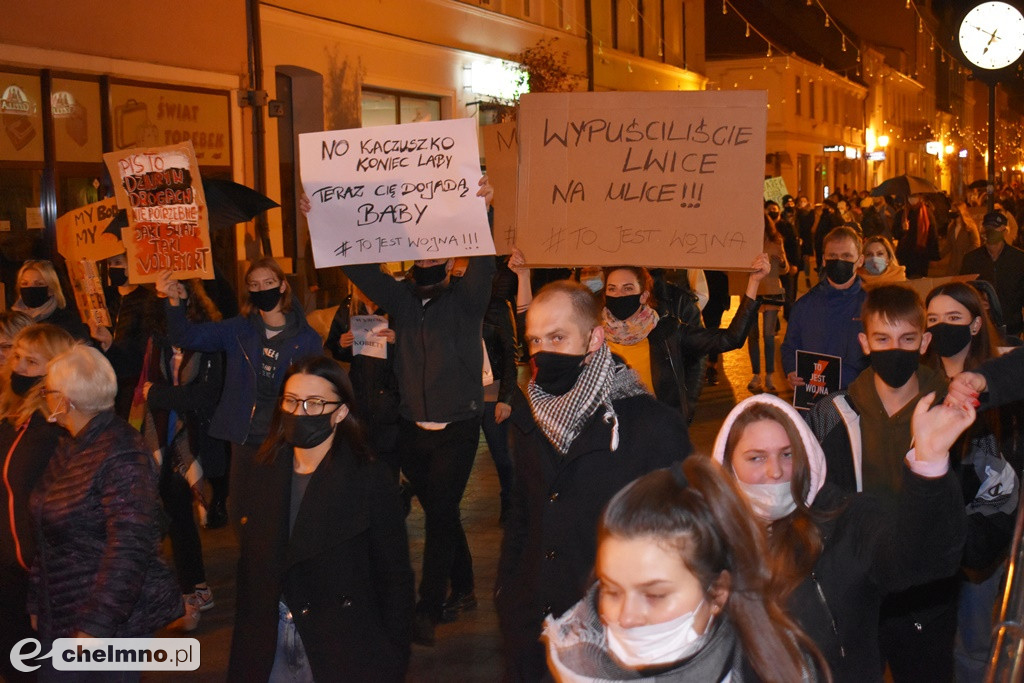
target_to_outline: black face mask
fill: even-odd
[[[434,266],[424,267],[414,265],[412,269],[412,276],[417,285],[423,287],[427,287],[441,283],[447,275],[447,264],[443,263]]]
[[[587,354],[574,355],[551,352],[539,352],[532,355],[531,361],[534,368],[534,381],[545,392],[552,395],[563,395],[573,388],[585,368],[583,362]]]
[[[780,212],[776,211],[769,211],[768,214],[769,217],[774,220],[778,219],[780,215]]]
[[[128,280],[126,268],[120,267],[110,267],[108,270],[108,275],[111,285],[115,287],[123,286],[127,284]]]
[[[824,270],[827,277],[833,285],[843,285],[850,281],[854,274],[854,262],[836,259],[825,260],[824,266]]]
[[[918,350],[891,349],[882,351],[872,351],[869,356],[871,367],[884,383],[893,388],[899,388],[905,385],[918,369],[920,357]]]
[[[941,357],[952,357],[964,349],[971,343],[972,337],[969,324],[938,323],[926,329],[932,336],[931,343],[936,349]]]
[[[261,311],[266,312],[272,311],[278,304],[282,297],[282,293],[277,287],[259,291],[250,291],[248,294],[250,303],[256,307]]]
[[[36,286],[32,287],[22,287],[20,290],[23,303],[30,308],[38,308],[44,305],[50,298],[49,290],[47,286]]]
[[[640,293],[635,295],[617,296],[606,296],[605,306],[612,315],[618,320],[623,321],[628,319],[640,309]]]
[[[13,392],[20,397],[26,396],[31,389],[39,384],[44,376],[26,376],[12,371],[10,378],[10,386]]]
[[[334,433],[335,426],[331,424],[332,412],[314,416],[282,413],[281,418],[283,437],[286,442],[294,447],[301,448],[313,448],[321,444]]]

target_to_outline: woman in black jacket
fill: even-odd
[[[883,681],[878,627],[882,596],[956,573],[966,538],[966,522],[959,484],[949,468],[949,448],[974,419],[974,410],[937,406],[929,410],[933,397],[922,398],[911,421],[917,447],[907,455],[902,491],[895,505],[868,495],[846,496],[826,481],[825,454],[804,421],[793,407],[771,394],[761,394],[742,401],[730,412],[716,439],[712,456],[731,471],[765,529],[773,591],[827,659],[835,682]]]
[[[62,290],[59,279],[53,264],[47,260],[29,260],[24,262],[18,272],[16,292],[17,299],[11,310],[20,311],[31,317],[33,322],[53,324],[65,330],[78,340],[90,341],[91,334],[106,347],[111,341],[109,330],[101,327],[91,331],[81,320],[73,308],[68,308],[66,298]]]
[[[45,420],[39,384],[45,376],[47,361],[73,346],[74,339],[63,329],[47,324],[28,325],[14,336],[9,361],[0,367],[0,449],[3,485],[0,489],[0,569],[0,652],[9,652],[17,641],[34,636],[26,610],[29,570],[36,554],[29,507],[29,495],[46,468],[56,448],[61,429]],[[0,657],[0,676],[10,681],[31,680],[35,678],[12,668],[8,657]]]
[[[354,395],[347,376],[334,360],[321,356],[298,360],[288,371],[267,440],[258,452],[246,497],[241,502],[242,528],[236,616],[228,679],[247,683],[283,677],[321,681],[403,681],[408,663],[414,604],[413,579],[403,515],[397,489],[386,466],[373,458],[358,420],[351,414]]]
[[[389,326],[378,331],[377,336],[386,349],[384,359],[371,355],[354,353],[354,334],[351,330],[353,316],[387,316],[386,312],[371,301],[355,287],[353,293],[339,305],[323,347],[337,360],[349,364],[349,374],[355,397],[353,408],[356,416],[366,427],[370,442],[377,457],[391,467],[397,482],[400,465],[400,455],[396,449],[399,416],[398,411],[399,400],[398,383],[394,372],[395,332]]]
[[[683,356],[701,356],[713,351],[725,352],[742,346],[756,317],[758,308],[757,293],[759,284],[770,271],[771,267],[767,254],[762,254],[755,259],[742,302],[730,326],[725,329],[706,329],[683,324],[673,316],[659,317],[652,305],[653,280],[645,268],[629,266],[610,267],[605,270],[605,307],[603,315],[606,338],[610,349],[638,373],[645,387],[660,400],[688,416],[686,385],[683,367]]]

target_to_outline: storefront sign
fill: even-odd
[[[682,268],[748,269],[763,243],[763,176],[766,142],[766,91],[702,91],[698,92],[608,92],[527,94],[522,97],[518,119],[520,148],[517,243],[531,266],[608,266],[626,263]]]
[[[191,91],[120,84],[110,85],[114,147],[120,149],[171,145],[191,141],[199,165],[230,166],[230,124],[227,94],[216,94]]]
[[[94,81],[54,78],[53,83],[54,90],[51,96],[51,109],[54,120],[55,143],[57,160],[71,162],[94,163],[98,161],[102,155],[101,112],[99,83]]]
[[[104,158],[114,183],[118,206],[127,210],[129,227],[122,230],[122,239],[127,253],[129,281],[133,283],[155,282],[162,271],[171,270],[179,280],[198,277],[210,280],[213,276],[207,206],[197,163],[191,142],[156,148],[143,148],[105,154]]]
[[[886,155],[885,151],[873,151],[867,153],[866,158],[870,161],[883,161],[886,159]]]
[[[303,188],[313,206],[307,217],[316,268],[417,259],[433,259],[495,253],[483,199],[476,196],[480,173],[477,128],[472,118],[303,134],[299,135],[300,164]]]
[[[40,79],[37,75],[0,72],[0,126],[4,130],[0,134],[0,161],[29,161],[42,162],[44,158],[42,127],[42,113],[39,106],[41,95]]]
[[[846,150],[845,146],[840,144],[834,145],[827,145],[823,147],[823,152],[825,153],[842,152]]]

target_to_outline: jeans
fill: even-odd
[[[770,375],[775,371],[775,336],[778,325],[778,310],[762,309],[765,368],[766,373]],[[761,372],[758,320],[755,318],[748,336],[748,348],[753,374],[758,376]]]
[[[285,603],[279,602],[279,617],[277,643],[272,671],[269,676],[268,683],[313,683],[313,677],[303,644],[288,607]]]
[[[992,576],[978,584],[965,580],[961,583],[958,610],[958,626],[954,654],[956,666],[956,679],[958,683],[981,683],[985,678],[992,638],[992,632],[996,605],[1000,598],[1002,585],[1006,574],[1005,562]]]
[[[425,537],[423,563],[417,611],[428,614],[434,620],[439,619],[449,581],[453,592],[471,592],[474,587],[472,559],[461,520],[460,504],[474,463],[481,427],[481,417],[451,423],[444,429],[435,431],[423,429],[412,422],[401,419],[398,450],[402,453],[402,469],[423,509],[425,518]]]
[[[484,435],[493,461],[496,468],[500,486],[500,502],[503,510],[509,504],[512,489],[513,465],[509,444],[507,420],[500,424],[496,423],[494,414],[496,402],[486,402],[482,424]]]

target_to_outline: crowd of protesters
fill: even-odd
[[[1005,580],[1024,460],[1024,351],[1012,351],[1024,329],[1023,191],[1005,186],[991,212],[979,194],[952,203],[942,195],[876,197],[849,191],[814,205],[804,196],[765,202],[763,244],[727,328],[720,323],[731,302],[727,276],[716,271],[649,269],[640,264],[531,272],[522,255],[423,260],[397,275],[382,264],[344,267],[350,285],[324,333],[316,332],[286,274],[273,257],[249,263],[241,309],[214,303],[201,280],[178,281],[165,272],[154,286],[129,283],[124,254],[102,263],[112,326],[82,324],[54,263],[30,260],[21,265],[12,310],[0,313],[0,451],[2,476],[0,673],[10,680],[62,680],[51,663],[30,674],[11,668],[6,653],[25,637],[49,644],[64,637],[139,637],[195,629],[216,602],[205,575],[200,528],[231,526],[239,541],[236,614],[228,677],[240,681],[404,680],[413,644],[431,647],[441,629],[478,605],[478,585],[459,510],[483,432],[499,477],[502,541],[494,600],[500,620],[505,680],[824,681],[981,681],[988,657],[994,608]],[[704,384],[718,384],[717,356],[747,343],[752,373],[747,397],[728,413],[710,454],[693,452],[688,432]],[[801,412],[776,395],[805,383],[794,364],[797,350],[841,357],[840,389]],[[417,587],[404,523],[414,497],[425,512],[425,545]],[[384,354],[358,354],[355,317],[382,316],[372,333]],[[941,282],[922,297],[907,281],[953,275],[978,276]],[[477,195],[490,204],[493,190],[483,179]],[[116,680],[138,680],[139,672],[118,672]]]

